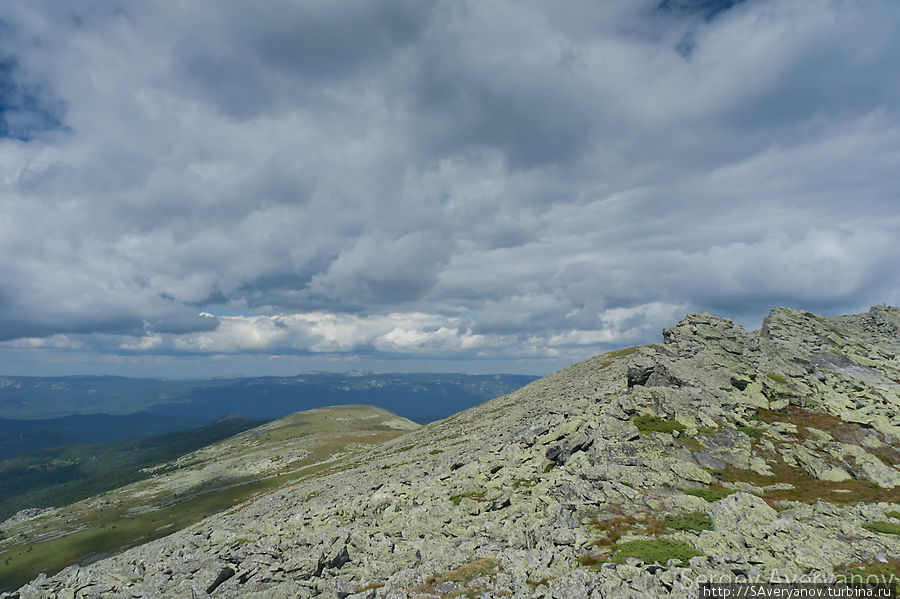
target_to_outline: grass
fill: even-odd
[[[900,535],[900,525],[885,521],[876,521],[864,525],[864,528],[873,532],[883,534]]]
[[[617,350],[615,350],[602,354],[603,357],[612,358],[617,358],[627,356],[632,354],[636,352],[639,346],[632,347],[624,348]]]
[[[711,475],[717,479],[722,480],[725,475],[724,470],[716,468],[706,468],[705,470]]]
[[[682,447],[686,448],[693,452],[703,451],[705,447],[702,442],[693,437],[681,436],[677,440],[678,444]]]
[[[430,577],[426,580],[425,585],[418,591],[423,591],[430,594],[435,592],[435,588],[442,583],[447,582],[452,582],[460,585],[467,586],[475,579],[485,575],[489,575],[497,573],[499,569],[498,563],[494,559],[488,558],[481,558],[447,571],[439,575]],[[445,595],[446,596],[453,596],[453,594]]]
[[[440,454],[444,452],[444,450],[440,449],[436,449],[429,451],[430,456],[431,455],[436,455]]]
[[[180,431],[131,440],[89,445],[82,445],[48,449],[33,454],[0,461],[0,522],[22,509],[33,507],[45,508],[66,505],[149,477],[150,473],[143,470],[166,462],[194,450],[226,438],[259,424],[251,421],[225,421],[190,430]]]
[[[846,584],[853,585],[863,584],[876,581],[880,584],[892,585],[895,595],[900,595],[900,560],[894,559],[888,559],[887,563],[874,562],[870,563],[859,562],[843,566],[833,568],[839,582],[845,582],[839,577],[845,577]]]
[[[456,495],[451,495],[449,499],[456,505],[459,505],[464,498],[468,498],[477,501],[485,501],[485,491],[471,491]]]
[[[757,420],[771,424],[777,422],[793,424],[797,430],[795,437],[798,441],[804,441],[816,437],[808,429],[813,428],[826,432],[838,442],[861,446],[864,439],[873,435],[883,442],[882,446],[874,448],[867,448],[867,451],[887,464],[900,464],[900,447],[888,442],[880,433],[857,423],[846,422],[834,416],[811,411],[795,406],[789,406],[783,410],[759,410],[756,415]],[[900,501],[900,496],[896,492],[874,493],[862,487],[867,484],[857,482],[857,486],[849,488],[855,492],[861,491],[868,497],[876,497],[875,501]],[[794,483],[791,479],[784,482]],[[780,477],[782,473],[775,473]]]
[[[886,517],[895,519],[900,520],[900,511],[886,511],[885,514]]]
[[[717,478],[724,482],[743,482],[761,487],[765,487],[774,483],[786,483],[793,485],[791,489],[766,491],[762,496],[770,505],[782,500],[810,503],[821,501],[837,504],[896,502],[900,501],[900,488],[884,489],[873,483],[867,481],[849,480],[837,482],[818,480],[799,467],[790,466],[782,461],[768,463],[774,476],[767,476],[753,471],[729,467],[719,471]]]
[[[657,416],[647,415],[641,415],[633,419],[633,423],[641,434],[650,434],[654,432],[669,433],[676,431],[682,432],[686,427],[674,419],[664,419]]]
[[[0,588],[16,587],[32,579],[38,572],[54,573],[73,563],[84,563],[114,553],[123,548],[135,546],[172,533],[198,521],[210,514],[226,509],[261,491],[277,487],[280,481],[264,481],[235,486],[228,489],[201,494],[192,499],[162,509],[140,514],[129,514],[126,509],[118,509],[111,513],[101,510],[93,520],[84,523],[89,527],[54,539],[11,548],[0,554]]]
[[[666,516],[664,521],[666,526],[672,530],[685,531],[694,531],[713,530],[712,520],[705,514],[698,512],[687,514],[673,514]]]
[[[671,559],[677,559],[686,564],[692,557],[699,557],[704,555],[685,542],[666,538],[657,538],[655,539],[643,539],[625,542],[617,544],[610,555],[594,554],[582,556],[579,560],[579,564],[599,570],[603,563],[612,562],[610,563],[624,564],[629,557],[635,557],[646,563],[657,563],[664,565]]]
[[[727,488],[717,485],[712,485],[708,488],[688,489],[681,489],[686,494],[702,498],[708,502],[714,502],[737,492],[736,490]]]
[[[400,435],[405,431],[380,430],[378,423],[372,423],[373,429],[348,429],[306,434],[297,440],[308,452],[303,459],[274,471],[266,478],[209,480],[176,493],[166,492],[142,499],[135,491],[153,489],[149,481],[104,495],[104,505],[74,504],[65,510],[66,522],[48,518],[44,520],[45,528],[35,529],[42,522],[37,520],[29,531],[38,530],[46,539],[59,534],[51,540],[15,539],[17,545],[6,545],[5,551],[0,552],[0,590],[16,587],[32,579],[41,571],[50,575],[73,563],[83,564],[172,533],[215,513],[235,511],[253,502],[265,492],[302,479],[332,473],[342,469],[352,462],[346,455],[348,448],[384,442]],[[136,512],[128,508],[149,508],[153,511]],[[369,426],[370,420],[348,425]]]
[[[784,385],[788,384],[788,379],[781,375],[774,373],[768,373],[766,376],[770,379],[780,384]]]
[[[693,557],[698,557],[704,555],[685,542],[665,538],[629,541],[617,545],[611,559],[615,563],[623,564],[629,556],[641,559],[646,563],[658,563],[665,565],[669,559],[678,559],[686,563]]]
[[[658,535],[665,532],[665,526],[663,522],[652,516],[639,517],[635,515],[615,515],[604,519],[597,517],[593,518],[589,523],[595,531],[602,533],[602,537],[593,541],[592,546],[610,547],[616,544],[623,535],[637,533],[649,535]]]
[[[738,426],[737,429],[752,439],[758,439],[762,437],[764,432],[762,428],[758,427],[748,426]]]

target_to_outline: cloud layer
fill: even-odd
[[[91,2],[72,5],[8,1],[0,13],[0,346],[5,352],[89,352],[117,355],[319,354],[389,358],[508,359],[568,362],[602,349],[657,339],[659,330],[690,310],[711,310],[754,327],[772,305],[785,304],[834,314],[900,300],[900,79],[893,75],[900,52],[900,9],[896,2],[627,0],[598,3],[386,1],[364,4],[334,1]]]

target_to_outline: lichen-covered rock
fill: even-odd
[[[850,565],[900,559],[900,538],[869,526],[900,510],[900,313],[883,305],[860,315],[829,318],[776,307],[755,333],[710,314],[692,314],[663,333],[663,344],[602,354],[539,380],[511,394],[353,454],[353,461],[309,476],[182,531],[92,564],[36,579],[8,597],[71,597],[75,592],[100,597],[196,597],[210,590],[217,597],[330,597],[372,599],[418,596],[537,597],[696,597],[698,579],[732,580],[736,577],[828,576]]]

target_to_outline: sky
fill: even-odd
[[[0,7],[0,374],[45,376],[84,373],[173,378],[350,370],[547,373],[608,349],[661,341],[661,330],[691,312],[709,311],[754,329],[775,304],[831,315],[900,303],[900,2],[894,0],[636,0],[576,1],[283,0],[99,1],[5,0]]]

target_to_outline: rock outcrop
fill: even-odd
[[[362,599],[417,596],[536,597],[695,597],[700,580],[834,579],[854,575],[900,573],[900,311],[880,305],[863,314],[830,318],[776,307],[756,333],[710,314],[692,314],[663,333],[663,344],[602,354],[539,380],[515,392],[361,452],[343,470],[310,477],[169,536],[84,567],[72,566],[50,577],[42,576],[5,597],[199,597],[332,597]]]

